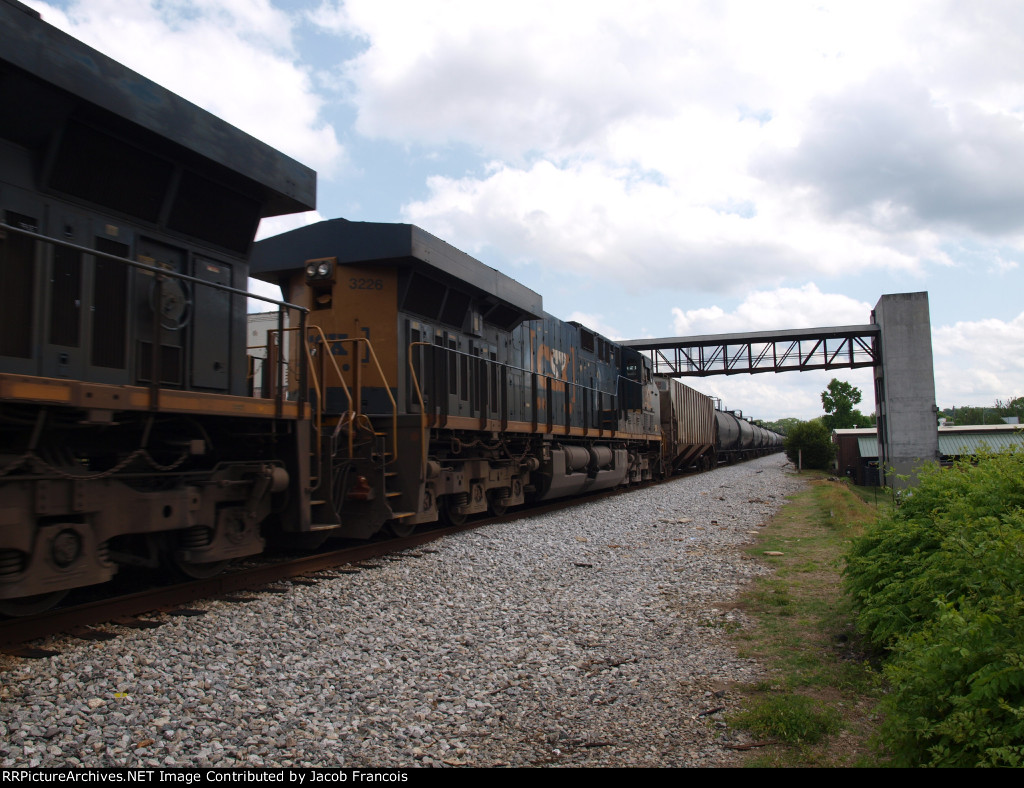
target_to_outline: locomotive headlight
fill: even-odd
[[[306,260],[305,265],[305,276],[308,283],[315,286],[329,286],[333,284],[337,260],[336,256],[327,258],[319,258]]]

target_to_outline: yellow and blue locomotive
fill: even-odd
[[[288,398],[306,397],[321,416],[318,477],[324,481],[315,499],[323,522],[335,522],[341,534],[367,537],[386,524],[397,533],[440,518],[459,523],[468,515],[650,479],[662,466],[657,392],[647,359],[577,324],[563,322],[543,312],[540,295],[413,225],[360,223],[337,219],[299,229],[259,242],[252,258],[252,276],[280,285],[287,300],[309,309],[305,337],[292,330],[290,340],[273,340],[290,359],[309,353],[310,374],[304,391],[290,384]]]

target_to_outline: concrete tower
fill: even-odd
[[[872,322],[880,327],[879,348],[881,363],[875,367],[875,390],[880,478],[887,485],[900,489],[908,485],[897,476],[908,475],[924,463],[939,460],[934,379],[928,297],[927,292],[883,295],[872,312]]]

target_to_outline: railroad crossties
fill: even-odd
[[[726,631],[745,624],[729,604],[744,583],[765,568],[742,557],[737,547],[754,539],[757,530],[802,482],[786,472],[784,457],[775,455],[563,511],[459,535],[395,560],[374,561],[375,567],[239,605],[209,601],[203,617],[175,619],[156,630],[128,631],[109,642],[61,641],[59,656],[33,662],[1,657],[4,693],[0,698],[0,766],[441,766],[714,766],[735,763],[727,745],[743,741],[722,722],[722,712],[735,707],[731,684],[758,680],[760,666],[738,658],[727,644]]]

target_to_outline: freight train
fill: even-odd
[[[649,359],[575,323],[566,323],[544,313],[540,295],[412,225],[327,221],[253,244],[259,219],[315,208],[316,173],[53,28],[16,0],[0,1],[0,207],[0,529],[0,613],[24,614],[53,605],[67,590],[106,582],[122,567],[165,568],[197,578],[212,575],[233,559],[261,553],[269,541],[310,549],[331,536],[367,538],[382,530],[404,535],[419,525],[627,484],[775,450],[779,438],[711,406],[711,401],[681,383],[653,378]],[[248,275],[280,285],[284,294],[258,366],[247,346]]]

